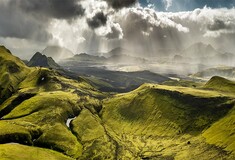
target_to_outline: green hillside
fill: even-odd
[[[12,94],[18,90],[18,84],[25,79],[27,74],[30,70],[29,68],[25,66],[25,65],[19,58],[12,56],[8,49],[7,50],[4,46],[0,46],[0,89],[0,104],[5,100],[11,96]]]
[[[228,80],[222,77],[216,76],[212,77],[205,85],[204,88],[209,89],[217,90],[219,91],[235,93],[235,82]]]
[[[90,85],[87,81],[80,77],[75,80],[64,77],[55,70],[38,67],[28,67],[19,59],[15,57],[5,48],[1,46],[0,55],[0,61],[1,65],[0,72],[1,99],[0,108],[0,160],[37,160],[41,159],[52,160],[67,160],[77,159],[81,160],[94,159],[133,159],[137,160],[146,159],[166,159],[187,160],[200,159],[204,160],[225,159],[235,159],[235,115],[234,101],[235,95],[233,90],[234,82],[218,77],[214,77],[203,87],[199,84],[193,88],[194,83],[187,84],[187,87],[162,85],[152,84],[145,84],[133,91],[127,93],[112,95],[114,94],[103,93]]]
[[[104,103],[104,107],[101,116],[104,123],[118,143],[122,143],[119,147],[119,151],[121,155],[128,155],[135,158],[142,157],[148,159],[195,159],[199,156],[203,159],[217,159],[222,158],[233,159],[235,155],[229,155],[230,151],[234,152],[234,148],[229,147],[229,145],[233,144],[233,135],[224,134],[223,138],[229,141],[222,145],[216,141],[211,142],[208,135],[209,134],[214,134],[210,126],[226,115],[230,115],[230,112],[234,105],[233,97],[220,96],[222,95],[215,91],[208,91],[189,88],[147,84],[134,91],[126,94],[118,95]],[[231,125],[233,128],[224,127],[224,130],[231,130],[235,127]],[[208,134],[202,136],[202,133],[208,130]],[[225,148],[226,152],[222,149]]]
[[[1,69],[0,75],[8,75],[9,79],[6,79],[6,76],[1,76],[1,87],[5,89],[1,91],[1,96],[7,100],[1,98],[2,102],[0,106],[0,143],[10,143],[6,145],[0,145],[0,149],[5,146],[9,149],[1,150],[0,157],[4,159],[16,159],[21,158],[20,146],[10,144],[12,142],[30,146],[36,146],[51,149],[62,153],[73,158],[81,157],[82,151],[82,146],[80,142],[67,125],[66,127],[66,122],[69,118],[76,117],[84,107],[86,107],[95,112],[100,109],[100,100],[106,96],[81,79],[80,81],[75,81],[61,76],[60,74],[53,70],[39,67],[33,68],[29,68],[19,59],[15,57],[2,47],[1,50]],[[40,155],[47,154],[49,159],[64,159],[62,155],[48,150],[31,147],[25,147],[25,149],[36,153]],[[32,157],[28,155],[24,155],[25,159],[31,159]],[[13,65],[14,68],[14,72],[11,70]],[[10,149],[13,153],[8,153]]]

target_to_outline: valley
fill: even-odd
[[[235,160],[235,0],[40,0],[0,0],[0,160]]]
[[[44,67],[36,63],[35,67],[29,67],[2,46],[0,50],[0,76],[1,97],[0,106],[0,158],[5,160],[12,159],[36,160],[47,159],[65,160],[82,159],[172,159],[180,160],[185,159],[224,159],[235,159],[235,120],[234,115],[235,95],[234,90],[235,82],[216,76],[212,77],[209,81],[199,81],[189,78],[185,78],[173,79],[168,75],[162,75],[146,71],[130,72],[112,71],[100,68],[88,67],[62,67],[50,60]]]

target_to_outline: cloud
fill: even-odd
[[[103,12],[99,12],[95,14],[92,18],[88,18],[87,21],[88,26],[93,29],[98,28],[98,27],[106,25],[107,19],[107,15],[103,15],[105,14]]]
[[[168,10],[170,6],[171,8],[173,1],[174,0],[164,0],[165,5],[165,9]]]
[[[4,0],[0,2],[0,20],[1,24],[0,29],[0,37],[8,37],[24,39],[29,39],[37,41],[48,41],[54,36],[47,31],[48,27],[52,19],[64,19],[68,21],[84,15],[84,10],[78,2],[81,0],[42,0],[44,1],[32,0]]]
[[[130,7],[130,6],[135,4],[138,0],[105,0],[112,8],[116,9],[120,9],[126,7]]]
[[[118,23],[114,23],[113,26],[112,26],[110,31],[106,34],[106,38],[111,39],[122,39],[123,37],[123,32],[121,27]]]
[[[119,23],[117,23],[114,17],[117,11],[107,4],[106,1],[100,0],[86,0],[88,1],[84,1],[81,3],[86,9],[85,15],[87,23],[90,29],[91,29],[99,36],[109,39],[119,39],[123,38],[122,28],[120,27]]]
[[[128,41],[122,43],[125,47],[133,49],[138,52],[151,55],[152,54],[158,54],[158,51],[162,49],[171,49],[175,50],[182,49],[190,45],[199,41],[207,43],[211,43],[219,47],[222,43],[221,42],[226,37],[231,40],[225,45],[233,46],[231,45],[235,40],[229,35],[235,33],[235,9],[228,9],[224,8],[220,9],[213,9],[205,7],[202,9],[197,9],[193,11],[181,12],[158,12],[152,9],[148,8],[136,7],[131,8],[127,8],[115,13],[113,16],[116,21],[120,26],[123,32],[123,38]]]
[[[52,37],[52,35],[44,29],[47,27],[47,21],[43,22],[39,19],[34,19],[36,18],[23,12],[15,6],[10,6],[9,3],[11,1],[1,1],[0,4],[0,36],[3,37],[8,37],[24,39],[30,39],[38,41],[46,41]]]
[[[35,0],[11,0],[9,4],[11,6],[15,6],[25,12],[28,13],[32,14],[36,16],[42,16],[48,18],[66,19],[75,18],[84,14],[85,9],[79,4],[78,5],[78,0],[45,0],[41,1]]]
[[[223,8],[219,9],[213,9],[205,7],[202,9],[196,9],[193,11],[184,12],[168,13],[168,17],[174,21],[176,21],[189,27],[191,31],[197,32],[197,34],[205,36],[218,37],[222,34],[234,33],[235,31],[235,10],[234,8],[230,9]]]
[[[155,27],[164,29],[165,28],[173,28],[180,32],[185,32],[185,33],[189,32],[189,29],[181,24],[174,21],[167,16],[167,14],[163,14],[159,13],[152,9],[146,8],[132,8],[128,10],[127,9],[123,16],[125,17],[125,19],[126,23],[130,23],[132,27],[135,27],[135,29],[140,30],[144,32],[152,32],[153,28]]]
[[[224,29],[230,29],[229,25],[226,25],[224,21],[223,20],[215,19],[213,23],[214,24],[208,24],[207,29],[208,27],[208,30],[214,31]]]
[[[72,49],[74,51],[83,47],[87,49],[91,48],[101,50],[106,48],[110,49],[110,46],[105,47],[106,45],[115,43],[127,48],[133,49],[137,52],[151,55],[158,54],[158,50],[165,49],[178,49],[183,48],[193,42],[204,41],[220,45],[222,41],[226,40],[226,45],[233,46],[235,40],[233,36],[235,33],[235,8],[227,9],[228,8],[213,9],[205,7],[201,9],[196,9],[192,11],[180,12],[159,12],[150,7],[143,8],[138,5],[134,5],[138,0],[66,0],[46,0],[42,1],[34,0],[2,0],[0,3],[0,37],[8,37],[28,40],[42,42],[46,45],[53,43]],[[167,3],[171,10],[177,1],[168,1]]]

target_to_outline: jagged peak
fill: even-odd
[[[54,60],[52,57],[48,57],[45,55],[39,52],[36,52],[33,56],[28,63],[28,66],[40,66],[45,67],[58,68],[60,67]]]

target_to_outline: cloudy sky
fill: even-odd
[[[194,43],[199,42],[210,43],[216,48],[235,53],[235,0],[39,0],[0,0],[0,43],[7,47],[18,56],[22,58],[28,58],[37,51],[42,51],[46,46],[53,45],[58,45],[69,49],[75,53],[85,52],[90,53],[105,52],[119,46],[133,51],[139,56],[158,56],[159,50],[168,49],[175,50],[182,49]]]

